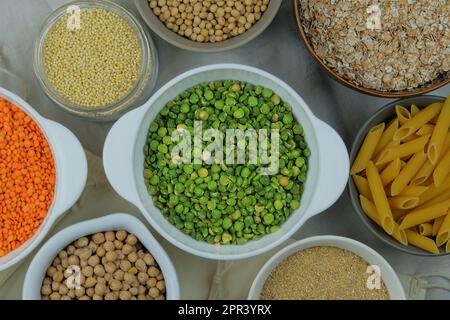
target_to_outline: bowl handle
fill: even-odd
[[[103,151],[103,165],[108,180],[116,192],[123,198],[135,205],[139,205],[139,199],[137,196],[137,188],[134,179],[133,155],[134,149],[134,144],[139,129],[137,125],[140,123],[147,108],[140,108],[129,112],[120,118],[114,125],[108,134],[105,143]]]
[[[348,180],[349,172],[349,157],[347,149],[342,139],[334,129],[323,121],[316,119],[314,125],[316,129],[318,141],[319,161],[318,180],[308,213],[309,218],[324,211],[336,202],[344,190]]]
[[[72,132],[63,126],[53,121],[45,119],[44,125],[49,134],[51,139],[55,142],[58,147],[53,150],[55,159],[58,159],[58,163],[59,167],[55,168],[58,172],[57,191],[58,192],[57,199],[54,205],[55,219],[62,215],[72,207],[82,194],[87,180],[87,173],[88,169],[86,155],[80,142]]]

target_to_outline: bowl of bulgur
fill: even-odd
[[[346,86],[369,95],[388,98],[403,98],[421,95],[437,89],[449,83],[450,54],[448,49],[450,45],[450,14],[446,0],[426,1],[422,0],[412,1],[398,1],[340,0],[336,1],[292,0],[298,33],[312,57],[334,78]]]
[[[371,248],[353,239],[336,236],[318,236],[308,238],[295,242],[281,250],[265,263],[257,275],[253,283],[248,296],[249,300],[402,300],[406,299],[405,293],[397,274],[383,257]]]
[[[196,0],[135,0],[135,4],[142,17],[152,31],[164,40],[175,46],[186,50],[198,52],[219,52],[239,47],[254,39],[268,27],[276,15],[283,0],[208,0],[204,1]]]
[[[45,93],[59,106],[73,114],[92,120],[114,120],[131,108],[142,105],[148,98],[156,84],[158,69],[158,56],[150,34],[128,10],[112,2],[104,0],[94,1],[74,1],[55,10],[44,22],[35,46],[34,59],[35,73]]]

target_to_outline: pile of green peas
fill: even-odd
[[[305,140],[304,130],[294,117],[290,105],[269,89],[243,82],[225,80],[201,84],[182,93],[163,108],[149,128],[147,142],[144,149],[145,156],[144,181],[155,206],[159,208],[168,221],[181,231],[199,241],[205,241],[211,244],[235,244],[240,245],[277,231],[293,212],[300,207],[300,201],[307,175],[310,150]],[[173,131],[181,128],[189,131],[192,137],[194,133],[194,121],[203,121],[203,131],[213,127],[224,132],[228,129],[240,129],[244,131],[248,129],[278,129],[280,138],[279,151],[279,172],[271,176],[260,174],[260,165],[250,164],[193,164],[175,163],[171,158],[171,151],[176,144],[172,139]]]

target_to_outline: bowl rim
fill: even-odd
[[[276,253],[268,260],[264,264],[260,269],[254,279],[248,295],[248,299],[255,299],[256,294],[261,295],[257,288],[264,280],[264,284],[267,278],[265,274],[269,275],[268,271],[273,271],[278,265],[288,257],[296,253],[310,248],[319,247],[333,247],[347,250],[363,259],[366,263],[370,263],[359,254],[347,247],[351,246],[355,246],[369,254],[375,259],[384,264],[384,273],[388,272],[393,277],[391,285],[398,288],[402,297],[396,299],[400,299],[406,300],[405,291],[397,274],[388,261],[379,253],[368,245],[354,239],[346,237],[334,235],[319,235],[301,239],[294,242],[280,250]],[[335,243],[337,245],[327,244],[323,244],[323,242]],[[385,279],[383,278],[385,285],[388,286]],[[298,248],[303,246],[307,247],[300,249]]]
[[[385,235],[384,231],[367,217],[363,211],[360,204],[358,191],[352,178],[350,177],[348,181],[347,189],[350,197],[350,200],[354,209],[362,222],[376,237],[386,244],[405,253],[416,256],[429,257],[439,257],[446,256],[450,254],[442,251],[438,254],[432,254],[415,247],[403,245]],[[369,119],[364,122],[353,140],[353,141],[350,153],[350,163],[354,163],[353,162],[365,136],[370,127],[375,124],[375,119],[388,110],[395,108],[396,105],[413,104],[420,99],[430,100],[430,103],[444,101],[444,97],[436,95],[424,95],[419,97],[412,97],[393,101],[386,104],[371,115]]]
[[[61,5],[47,16],[40,27],[38,37],[36,38],[33,50],[33,66],[34,72],[42,89],[49,98],[65,111],[82,118],[94,121],[114,120],[120,114],[130,109],[135,101],[139,99],[143,91],[148,87],[152,90],[156,84],[159,65],[157,50],[152,38],[132,12],[119,4],[108,0],[73,0],[71,2]],[[136,81],[128,93],[117,101],[100,108],[85,108],[77,104],[72,102],[60,95],[48,79],[43,61],[43,48],[47,36],[56,23],[62,19],[67,13],[67,9],[72,6],[78,6],[82,9],[87,8],[100,8],[111,12],[119,16],[127,22],[135,33],[141,48],[142,56],[142,64]]]
[[[134,0],[135,5],[143,19],[150,29],[162,39],[172,45],[185,50],[201,53],[214,53],[221,52],[237,48],[246,44],[260,35],[272,22],[279,10],[283,1],[281,0],[272,0],[270,1],[266,11],[261,15],[261,19],[248,30],[241,35],[220,42],[210,43],[198,43],[179,35],[166,27],[153,13],[150,9],[145,9],[143,4],[148,2],[145,0]],[[152,15],[150,17],[148,13]]]
[[[329,75],[340,83],[349,88],[372,96],[384,98],[399,99],[415,97],[434,91],[450,83],[450,78],[447,72],[447,77],[445,77],[439,82],[423,87],[420,86],[414,89],[399,91],[383,91],[364,87],[356,84],[344,78],[326,64],[323,61],[316,53],[303,27],[302,21],[300,0],[292,0],[297,32],[299,37],[312,57],[322,68]]]
[[[180,287],[177,272],[169,255],[152,233],[142,221],[136,217],[128,213],[112,213],[105,216],[82,221],[71,225],[61,230],[46,241],[33,258],[27,270],[22,287],[22,299],[32,299],[34,293],[29,293],[29,289],[35,289],[31,283],[36,277],[41,276],[45,277],[45,270],[49,267],[40,265],[49,257],[52,259],[56,256],[58,252],[74,241],[84,236],[95,234],[97,232],[104,232],[109,231],[109,225],[118,224],[129,233],[134,234],[147,250],[155,259],[164,275],[164,279],[167,283],[167,287],[172,287],[170,294],[166,293],[166,299],[180,299]],[[159,259],[154,256],[155,248],[147,248],[145,241],[154,246],[158,252]],[[140,230],[136,233],[129,230],[127,228],[131,229],[136,228]],[[98,231],[86,231],[86,228]],[[72,239],[67,241],[66,237]],[[141,234],[145,237],[143,240]],[[61,241],[65,241],[62,243],[57,243]]]

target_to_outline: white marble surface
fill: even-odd
[[[243,47],[223,53],[209,54],[201,54],[193,53],[176,48],[154,36],[159,53],[160,63],[160,72],[157,85],[159,87],[175,76],[191,68],[212,63],[225,62],[248,64],[268,71],[281,78],[293,87],[306,101],[316,115],[333,126],[343,137],[349,148],[359,128],[372,113],[385,104],[387,100],[364,95],[351,90],[330,79],[311,58],[297,36],[290,0],[284,0],[281,9],[271,26],[259,37]],[[105,137],[111,125],[110,123],[90,123],[72,116],[58,109],[42,92],[33,71],[32,62],[34,42],[44,19],[51,11],[68,0],[0,0],[0,51],[10,69],[26,80],[28,88],[28,100],[42,115],[60,122],[72,130],[78,137],[85,147],[94,153],[100,155]],[[322,214],[312,219],[295,235],[299,238],[321,234],[333,234],[351,237],[367,244],[382,254],[392,265],[397,272],[404,274],[411,274],[436,271],[444,272],[450,275],[450,257],[428,258],[412,256],[397,251],[382,243],[367,230],[351,207],[346,191],[334,206]],[[450,299],[450,294],[444,291],[431,290],[428,298]],[[119,2],[137,14],[132,0],[119,0]],[[433,93],[446,96],[450,94],[450,85]]]

